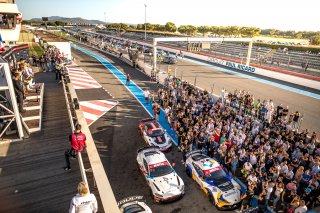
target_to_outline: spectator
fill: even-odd
[[[308,209],[306,205],[305,206],[305,201],[303,200],[302,199],[299,203],[299,207],[296,208],[294,212],[295,213],[306,213]]]
[[[16,93],[18,105],[19,105],[19,112],[22,113],[26,111],[23,108],[24,90],[20,80],[21,73],[17,72],[14,72],[13,79],[13,86]]]
[[[94,194],[89,194],[89,190],[87,184],[84,182],[80,182],[78,185],[78,194],[75,194],[77,195],[73,197],[70,204],[69,213],[96,213],[98,210],[98,206],[96,198]]]
[[[86,136],[81,131],[81,125],[79,124],[78,123],[75,127],[75,132],[69,136],[69,140],[71,144],[71,148],[69,149],[65,152],[66,166],[64,169],[67,171],[71,170],[70,163],[70,157],[75,158],[77,157],[78,152],[83,152],[85,148],[86,144],[85,142],[86,140]]]
[[[145,100],[146,104],[149,104],[149,99],[150,93],[148,89],[146,89],[148,88],[144,89],[143,93]]]
[[[304,188],[312,188],[311,194],[319,191],[319,181],[316,177],[319,173],[320,168],[319,162],[320,146],[316,134],[309,139],[307,129],[300,132],[294,128],[294,114],[290,115],[289,107],[275,106],[272,100],[259,100],[255,103],[255,98],[246,91],[237,90],[233,92],[228,92],[227,98],[224,105],[221,99],[214,103],[210,103],[210,95],[207,91],[203,91],[186,82],[178,81],[175,77],[165,79],[165,88],[158,91],[158,98],[161,106],[165,109],[169,106],[168,120],[172,122],[172,127],[177,133],[181,149],[193,147],[207,151],[208,155],[216,158],[228,170],[240,178],[247,180],[250,186],[254,187],[256,195],[260,196],[260,203],[264,205],[272,201],[271,207],[278,208],[280,198],[286,210],[292,207],[296,208],[300,198],[306,201],[303,197],[305,193]],[[318,196],[313,194],[314,199],[316,204]],[[242,172],[237,174],[238,168]],[[183,144],[186,139],[188,144]]]
[[[130,74],[127,74],[126,79],[126,84],[127,86],[130,85],[130,81],[131,79]]]

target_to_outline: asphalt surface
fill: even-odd
[[[171,163],[176,162],[175,169],[180,176],[184,181],[186,186],[185,189],[186,193],[183,198],[175,202],[167,204],[157,204],[152,201],[148,187],[145,182],[144,178],[137,167],[136,158],[136,153],[137,149],[144,146],[137,130],[138,120],[148,117],[147,113],[132,95],[106,68],[93,58],[76,50],[72,49],[75,62],[91,75],[95,79],[113,96],[119,101],[118,105],[89,127],[94,139],[102,161],[114,193],[117,200],[134,195],[142,195],[146,198],[148,206],[156,213],[177,213],[218,212],[213,205],[212,206],[198,185],[185,175],[184,167],[181,162],[182,156],[180,152],[175,148],[165,155]],[[120,70],[131,75],[133,81],[142,88],[148,87],[152,91],[156,91],[157,85],[149,80],[145,75],[138,71],[133,69],[118,59],[108,55],[107,59]],[[92,94],[91,99],[97,98]],[[89,49],[96,53],[97,50]]]

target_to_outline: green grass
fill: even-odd
[[[44,53],[44,50],[39,44],[35,43],[31,44],[33,45],[29,45],[29,49],[30,55],[34,55],[38,58],[39,57]]]
[[[19,38],[19,42],[33,42],[34,35],[31,33],[24,32],[20,32]]]

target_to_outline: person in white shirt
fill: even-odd
[[[249,185],[253,185],[253,184],[257,183],[258,180],[254,172],[250,174],[247,178],[248,183]]]
[[[255,154],[251,153],[250,156],[250,162],[253,167],[257,162],[257,158]]]
[[[299,207],[295,209],[294,213],[306,213],[308,209],[306,205],[305,206],[305,201],[304,200],[300,200],[299,205]]]
[[[89,190],[87,184],[83,181],[78,184],[78,194],[75,194],[77,195],[73,197],[70,204],[69,213],[95,213],[98,211],[98,207],[96,198],[94,194],[89,194]]]
[[[143,92],[144,97],[147,105],[148,103],[149,105],[149,99],[150,93],[148,89],[145,89]]]

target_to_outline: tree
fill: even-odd
[[[121,30],[127,30],[129,26],[127,24],[123,23],[119,23],[119,26]]]
[[[198,32],[203,34],[204,35],[210,31],[210,27],[206,26],[200,26],[196,28],[198,29],[197,30]]]
[[[210,29],[211,33],[215,36],[217,36],[219,33],[219,27],[215,26],[211,26]]]
[[[238,37],[240,34],[240,29],[242,29],[238,26],[231,26],[229,30],[230,30],[230,34],[234,36],[234,37]]]
[[[152,31],[154,30],[154,25],[150,23],[146,23],[146,29]],[[144,30],[144,27],[143,28]]]
[[[31,21],[23,20],[22,20],[21,24],[24,25],[31,25]]]
[[[317,33],[316,35],[311,38],[311,44],[314,45],[320,45],[320,33]]]
[[[242,37],[252,37],[260,35],[260,31],[261,32],[260,28],[252,27],[242,27],[240,30]]]
[[[154,30],[157,31],[165,31],[165,26],[163,25],[158,24],[154,24]]]
[[[303,33],[299,32],[296,34],[295,33],[295,38],[298,39],[302,39],[303,37]]]
[[[181,25],[180,27],[179,25],[178,31],[182,34],[186,34],[187,32],[187,26],[185,25]]]
[[[129,25],[128,29],[137,29],[137,26],[135,25]]]
[[[176,32],[177,30],[177,28],[175,24],[171,22],[167,22],[164,27],[165,29],[165,31],[172,32]]]
[[[66,24],[66,22],[60,21],[56,20],[58,21],[53,22],[58,26],[65,26]]]
[[[138,30],[143,30],[144,28],[144,24],[138,24],[136,28]]]

